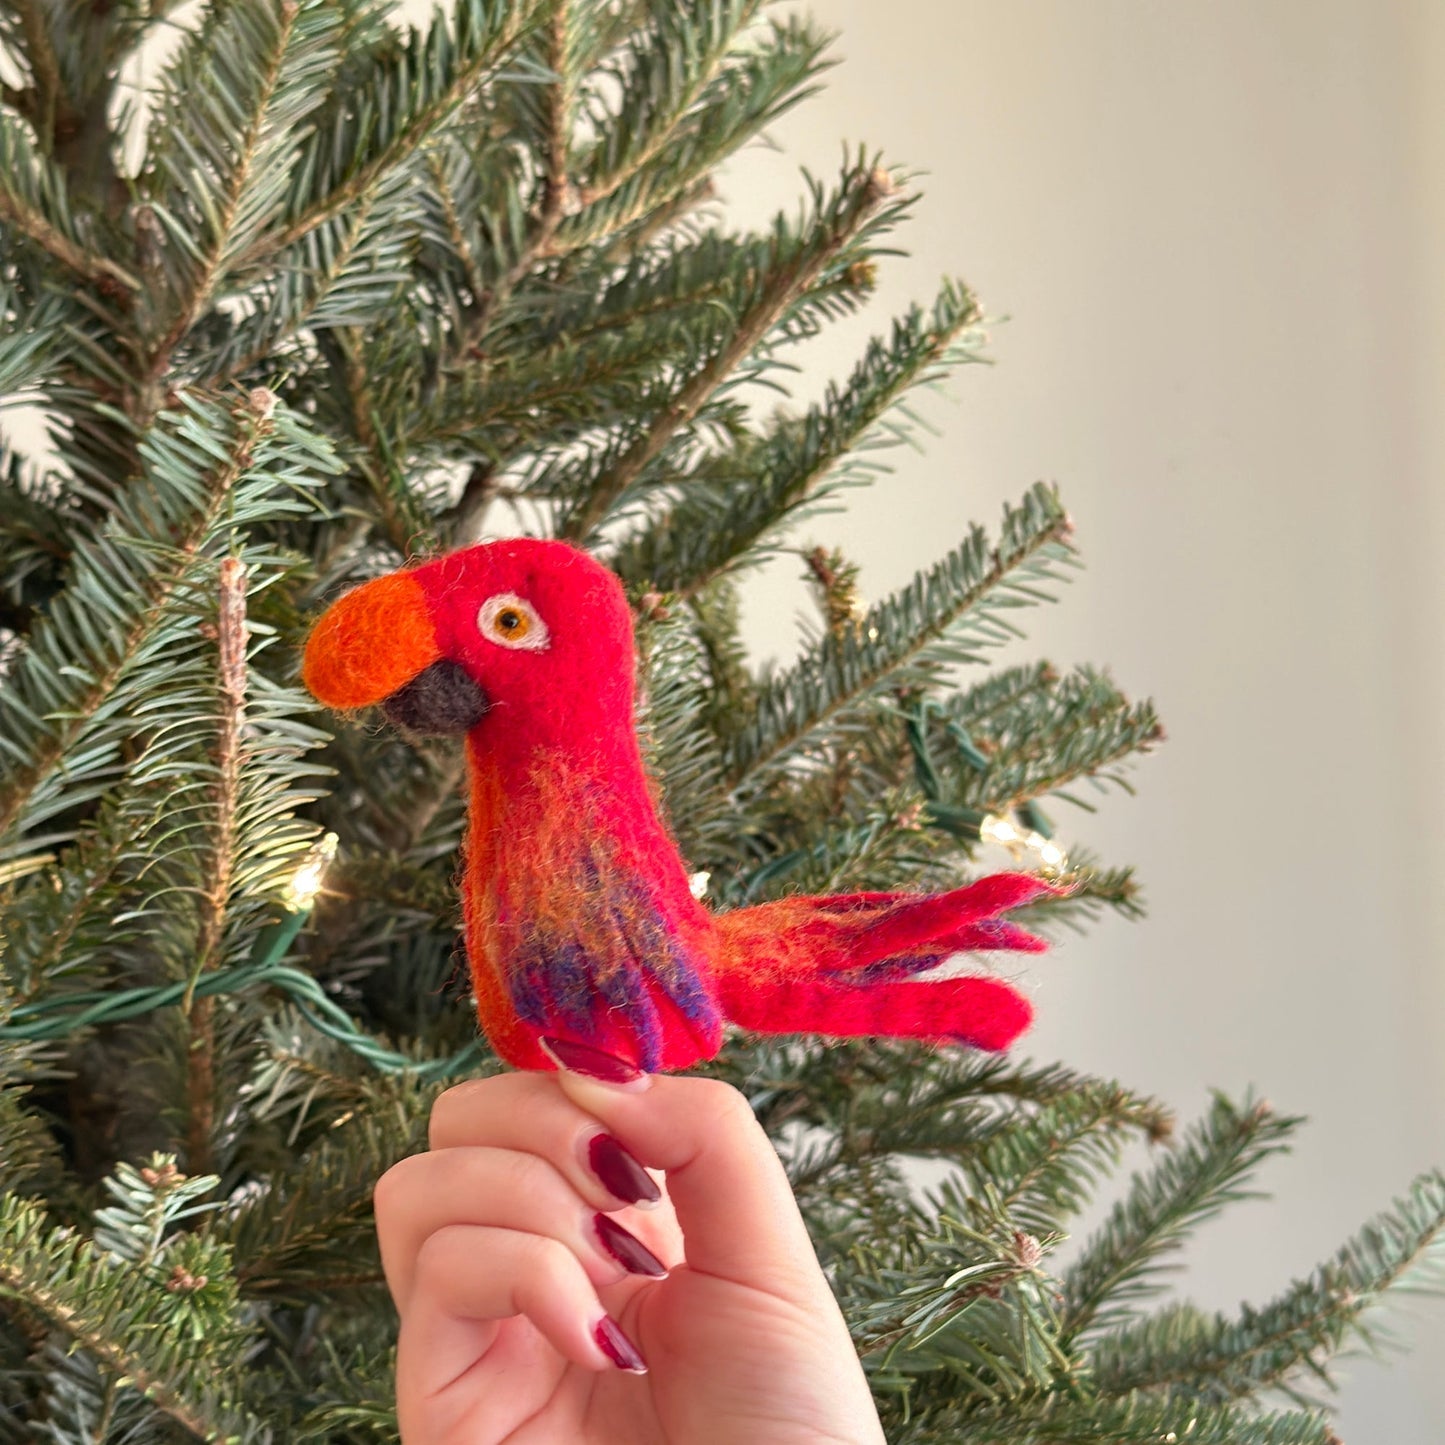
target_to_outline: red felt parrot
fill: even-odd
[[[481,1023],[498,1054],[516,1066],[539,1070],[591,1048],[644,1072],[683,1068],[717,1053],[725,1020],[761,1032],[902,1036],[1002,1050],[1029,1024],[1030,1005],[1008,985],[988,977],[913,978],[958,950],[1041,950],[1044,943],[998,916],[1051,890],[1035,876],[1002,873],[944,894],[864,893],[824,898],[798,896],[715,915],[692,896],[686,866],[657,812],[634,728],[635,653],[630,611],[617,578],[586,554],[561,542],[521,538],[479,545],[365,584],[338,600],[318,621],[305,647],[304,680],[320,702],[340,710],[379,704],[391,720],[414,734],[465,734],[471,802],[462,887],[468,957]]]

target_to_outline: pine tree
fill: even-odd
[[[492,1070],[459,979],[453,864],[462,822],[457,751],[321,716],[295,680],[307,620],[345,587],[506,524],[585,543],[621,575],[638,610],[648,755],[681,845],[720,908],[801,890],[942,886],[969,876],[985,837],[1052,848],[1045,804],[1112,781],[1161,737],[1157,717],[1099,671],[986,665],[1076,561],[1058,494],[1040,485],[895,595],[864,609],[849,559],[811,546],[798,524],[822,501],[880,476],[882,450],[908,438],[911,397],[979,356],[981,309],[961,282],[901,317],[814,406],[769,412],[797,344],[860,307],[915,196],[879,158],[860,152],[761,234],[736,234],[708,209],[716,166],[819,84],[829,39],[808,19],[771,17],[759,0],[463,0],[416,32],[394,26],[379,0],[212,0],[186,12],[167,0],[4,0],[0,110],[0,390],[44,415],[40,441],[5,427],[0,534],[0,1441],[358,1441],[395,1438],[389,1368],[395,1328],[370,1225],[370,1188],[392,1161],[423,1146],[430,1103],[453,1079]],[[1181,1135],[1159,1102],[1065,1068],[898,1045],[824,1046],[736,1037],[713,1068],[745,1091],[783,1156],[895,1440],[1321,1445],[1333,1439],[1319,1392],[1382,1294],[1427,1266],[1445,1225],[1445,1175],[1428,1175],[1307,1279],[1230,1317],[1159,1298],[1190,1229],[1243,1195],[1300,1121],[1223,1096]],[[756,670],[740,643],[738,598],[751,567],[791,553],[818,590],[819,623],[792,667]],[[1073,891],[1032,910],[1045,932],[1140,908],[1134,875],[1071,846]],[[1155,1151],[1066,1269],[1055,1249],[1137,1138]],[[943,1184],[922,1192],[905,1167],[919,1157],[948,1166]],[[134,60],[160,36],[170,43],[141,92]]]

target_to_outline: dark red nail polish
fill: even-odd
[[[631,1084],[645,1076],[632,1064],[614,1055],[573,1041],[543,1036],[539,1041],[544,1050],[563,1068],[612,1084]]]
[[[631,1273],[656,1278],[666,1277],[667,1269],[637,1238],[606,1215],[597,1212],[594,1216],[594,1226],[605,1251]]]
[[[610,1316],[604,1316],[594,1329],[593,1337],[606,1356],[621,1369],[638,1374],[646,1374],[647,1367],[639,1351]]]
[[[662,1198],[659,1187],[627,1150],[613,1137],[605,1133],[594,1136],[588,1146],[588,1157],[591,1168],[603,1185],[617,1198],[629,1204],[655,1204]]]

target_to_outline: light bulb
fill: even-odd
[[[1023,836],[1015,825],[1008,819],[999,815],[987,815],[980,824],[980,832],[982,837],[1005,846],[1021,842]]]
[[[289,906],[294,910],[309,909],[322,888],[326,868],[335,857],[339,843],[339,837],[333,832],[327,832],[310,849],[290,881],[287,891]]]
[[[1001,845],[1021,861],[1026,851],[1038,857],[1040,870],[1051,873],[1063,873],[1067,868],[1067,856],[1064,850],[1056,843],[1034,830],[1025,831],[1004,815],[986,815],[980,825],[980,836],[985,841]]]

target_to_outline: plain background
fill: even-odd
[[[880,147],[891,164],[927,172],[903,257],[883,265],[877,304],[811,349],[801,396],[848,372],[864,338],[950,273],[969,281],[992,317],[991,368],[965,368],[924,412],[938,430],[923,456],[898,452],[896,472],[801,534],[842,546],[863,566],[866,593],[880,598],[1039,478],[1059,482],[1088,568],[1053,607],[1028,614],[1032,655],[1108,664],[1127,691],[1156,698],[1170,741],[1132,774],[1138,797],[1110,793],[1096,816],[1057,806],[1061,835],[1140,868],[1150,912],[1142,924],[1111,920],[1030,968],[1039,1018],[1026,1050],[1150,1090],[1193,1117],[1216,1086],[1236,1096],[1253,1084],[1282,1111],[1312,1116],[1293,1153],[1264,1174],[1272,1199],[1237,1205],[1199,1236],[1180,1287],[1209,1308],[1264,1301],[1322,1260],[1420,1171],[1445,1163],[1445,749],[1445,487],[1445,8],[1432,0],[1220,0],[1191,4],[1138,0],[818,0],[807,8],[840,36],[827,87],[729,168],[722,188],[729,213],[751,223],[798,204],[798,166],[836,175],[844,139]],[[1349,1444],[1436,1445],[1445,1437],[1445,1304],[1431,1299],[1397,1322],[1416,1347],[1408,1359],[1347,1366],[1339,1430]],[[790,657],[806,595],[793,557],[750,584],[750,634],[758,652]]]

